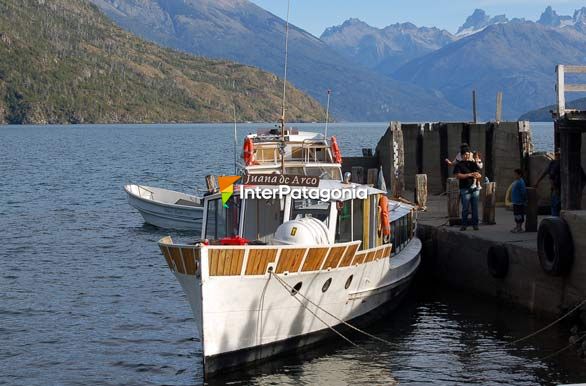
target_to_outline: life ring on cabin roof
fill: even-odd
[[[338,145],[337,140],[335,136],[331,136],[331,149],[333,157],[335,163],[341,164],[342,162],[342,158],[340,149]]]
[[[574,257],[574,249],[573,240],[567,223],[562,219],[558,217],[550,217],[541,221],[538,231],[538,256],[543,270],[548,274],[554,276],[560,276],[569,273],[573,263]]]
[[[381,195],[378,205],[379,206],[380,214],[381,231],[383,236],[391,236],[391,231],[390,218],[388,204],[388,199],[385,195]]]
[[[254,164],[254,147],[252,139],[249,137],[247,137],[244,142],[243,152],[243,156],[246,166],[249,166]]]

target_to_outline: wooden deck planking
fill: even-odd
[[[292,248],[290,249],[283,249],[276,269],[276,273],[291,272],[298,272],[301,261],[307,249],[305,248]]]
[[[319,270],[326,255],[329,249],[330,248],[311,248],[309,251],[302,268],[302,271],[306,272],[309,271],[314,271]]]
[[[336,268],[340,262],[340,261],[344,255],[345,249],[346,251],[346,246],[341,246],[343,247],[335,247],[331,248],[329,253],[323,266],[323,269],[334,268]]]

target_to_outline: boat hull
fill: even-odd
[[[404,294],[420,263],[421,242],[416,237],[398,254],[366,263],[316,271],[258,275],[254,276],[207,276],[186,275],[175,271],[177,278],[186,294],[196,318],[198,332],[203,346],[205,373],[210,376],[219,371],[259,361],[303,347],[312,345],[330,336],[331,331],[329,327],[344,326],[340,321],[368,320],[378,309],[396,306]],[[290,289],[302,282],[299,294],[293,296]],[[202,252],[202,272],[207,272],[206,259]]]
[[[146,223],[165,229],[186,230],[201,232],[203,215],[203,207],[199,206],[191,206],[160,202],[153,199],[142,197],[128,187],[125,187],[129,204],[139,212]],[[172,192],[177,194],[178,199],[187,196],[177,192]]]
[[[340,342],[343,342],[339,336],[329,328],[325,328],[320,330],[306,334],[267,344],[233,352],[206,357],[204,361],[204,369],[206,376],[210,377],[219,374],[220,371],[227,371],[234,370],[243,366],[261,363],[279,356],[285,356],[300,349],[307,349],[329,340],[339,339]],[[384,303],[367,313],[346,322],[355,327],[365,327],[381,318],[397,308],[406,294],[412,278],[403,281],[394,288],[394,294]],[[335,330],[346,336],[358,336],[357,332],[343,324],[334,325]]]

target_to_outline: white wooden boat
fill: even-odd
[[[203,203],[201,199],[193,195],[155,187],[133,184],[127,184],[123,187],[127,194],[129,204],[140,212],[146,223],[162,228],[181,230],[192,230],[198,232],[202,230]]]
[[[202,342],[205,374],[209,376],[221,370],[265,359],[281,353],[318,342],[344,323],[368,317],[381,308],[394,306],[400,301],[419,266],[421,243],[415,236],[415,208],[399,202],[387,201],[386,192],[370,187],[359,185],[368,192],[365,198],[326,201],[296,198],[293,192],[303,188],[295,186],[287,197],[268,199],[241,197],[237,188],[228,202],[228,209],[221,204],[221,192],[204,197],[204,220],[199,243],[177,243],[168,236],[158,241],[162,253],[186,295],[194,315],[199,338]],[[319,191],[355,189],[356,185],[337,180],[321,179],[318,186]],[[391,224],[389,237],[380,232]]]

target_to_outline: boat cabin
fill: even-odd
[[[405,204],[387,201],[385,192],[365,185],[347,184],[338,181],[322,180],[316,190],[328,200],[304,197],[300,194],[303,188],[299,187],[291,187],[290,193],[283,197],[278,196],[265,198],[252,198],[245,189],[243,198],[238,185],[235,186],[234,193],[227,203],[227,207],[222,204],[221,193],[207,195],[204,200],[204,216],[202,230],[202,240],[208,239],[211,244],[219,244],[235,238],[251,244],[261,245],[300,244],[308,245],[335,244],[361,240],[361,249],[368,249],[391,243],[395,246],[394,250],[399,251],[414,235],[415,225],[413,208]],[[391,228],[390,235],[384,235],[382,209],[381,205],[386,205]],[[308,234],[314,235],[298,240],[289,240],[289,233],[295,233],[298,229],[305,229],[306,225]],[[350,190],[359,188],[367,192],[363,198],[351,198]],[[257,188],[277,191],[277,186],[264,186]],[[343,192],[340,199],[334,197],[334,191]]]
[[[260,132],[246,136],[244,147],[244,164],[239,166],[249,174],[262,174],[282,171],[282,161],[285,167],[285,174],[316,176],[328,180],[342,180],[341,163],[341,157],[334,138],[328,139],[319,133],[307,132],[301,132],[295,129],[286,129],[284,143],[279,129],[259,131]],[[280,158],[283,151],[283,160]]]

